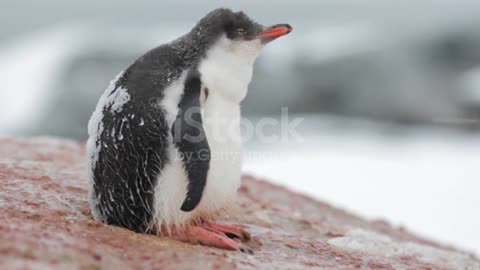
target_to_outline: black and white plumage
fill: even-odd
[[[275,29],[290,32],[288,24],[267,29],[248,18],[244,13],[219,8],[209,13],[187,34],[169,43],[153,49],[141,57],[114,79],[101,97],[88,125],[89,138],[87,144],[88,151],[89,193],[92,212],[95,218],[106,223],[125,227],[138,232],[155,232],[162,228],[179,228],[196,220],[210,217],[226,206],[234,199],[239,186],[242,162],[242,148],[240,142],[240,103],[246,95],[256,57],[266,42],[279,36]]]

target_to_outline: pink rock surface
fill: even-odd
[[[323,203],[272,184],[249,176],[244,176],[237,210],[222,219],[223,223],[242,224],[255,237],[249,244],[256,253],[252,255],[181,243],[165,238],[135,233],[122,228],[106,225],[93,220],[88,209],[84,145],[69,141],[50,138],[17,139],[11,138],[1,138],[0,146],[0,269],[211,269],[441,269],[480,269],[480,260],[471,254],[434,243],[414,235],[401,228],[395,228],[382,221],[368,221]]]

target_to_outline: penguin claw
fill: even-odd
[[[253,249],[249,247],[242,243],[239,243],[239,249],[241,252],[249,254],[249,255],[253,255],[254,253]]]

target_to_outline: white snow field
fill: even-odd
[[[415,128],[386,132],[382,126],[361,121],[353,121],[343,125],[338,124],[338,119],[326,117],[319,119],[307,119],[302,126],[316,127],[314,131],[303,137],[303,141],[282,143],[280,147],[273,144],[269,147],[256,143],[248,144],[244,169],[245,172],[264,177],[293,189],[355,212],[372,219],[383,219],[435,240],[469,250],[480,254],[480,215],[478,209],[480,202],[479,192],[480,188],[480,137],[473,132],[471,135],[440,128]]]

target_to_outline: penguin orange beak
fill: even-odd
[[[264,41],[268,42],[285,35],[289,34],[293,29],[289,24],[278,24],[266,28],[255,36],[255,38],[264,40]]]

